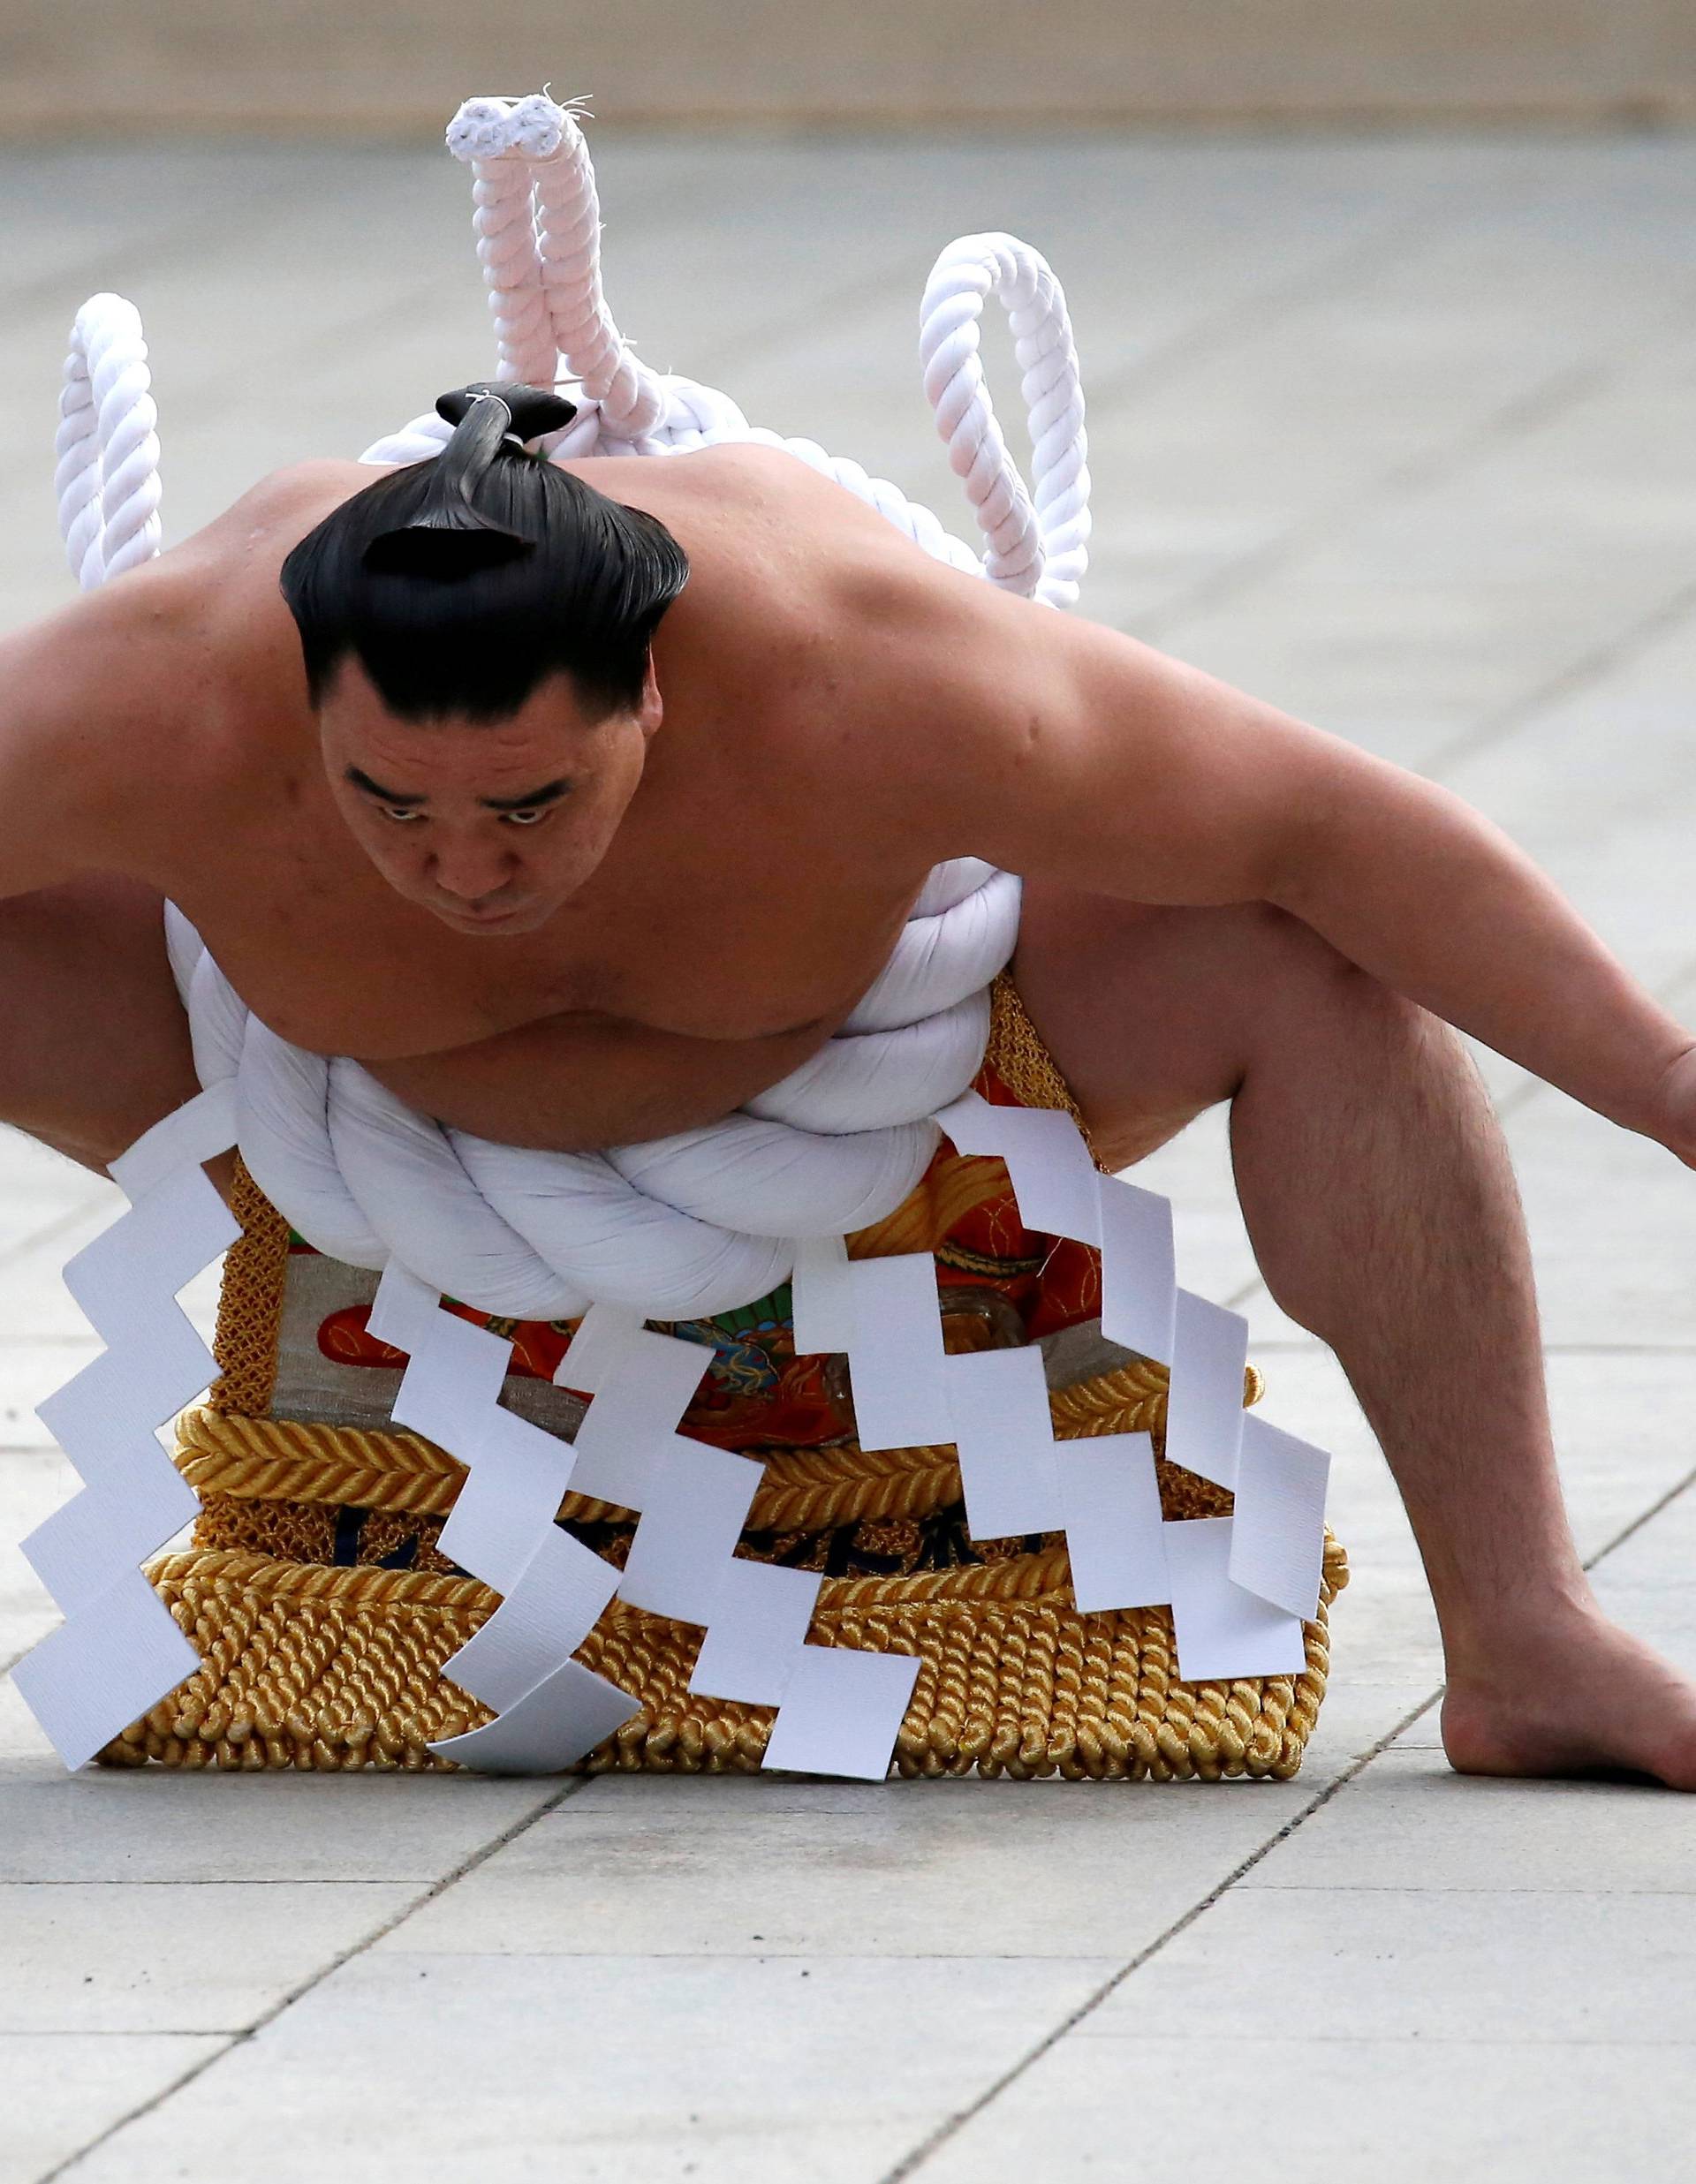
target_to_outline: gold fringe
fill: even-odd
[[[208,1406],[214,1411],[257,1416],[269,1409],[275,1387],[289,1246],[289,1226],[264,1196],[237,1154],[230,1204],[243,1235],[231,1246],[225,1257],[214,1345],[221,1376],[208,1393]]]
[[[1306,1629],[1306,1667],[1298,1677],[1187,1685],[1177,1680],[1170,1613],[1161,1607],[1084,1617],[1070,1606],[1064,1550],[916,1579],[826,1579],[811,1634],[813,1643],[917,1656],[921,1666],[894,1757],[905,1777],[967,1774],[1157,1780],[1294,1775],[1323,1697],[1329,1665],[1326,1611],[1347,1576],[1341,1551],[1328,1536],[1321,1614]],[[201,1551],[160,1557],[147,1574],[202,1655],[202,1670],[100,1754],[108,1765],[316,1769],[441,1767],[428,1745],[480,1725],[489,1715],[440,1674],[443,1664],[492,1611],[497,1597],[473,1581],[405,1571],[312,1568],[251,1554]],[[760,1767],[774,1710],[701,1699],[686,1689],[700,1632],[615,1602],[578,1653],[584,1665],[632,1692],[642,1711],[584,1763],[586,1771],[750,1772]]]
[[[465,1476],[465,1467],[433,1443],[409,1432],[221,1414],[209,1406],[188,1409],[178,1417],[177,1461],[186,1479],[203,1495],[318,1503],[433,1515],[446,1515]],[[768,1468],[747,1520],[756,1530],[810,1530],[867,1517],[924,1516],[959,1498],[959,1474],[950,1444],[868,1452],[844,1443],[830,1448],[783,1448],[763,1452]],[[1136,1359],[1110,1372],[1049,1394],[1050,1419],[1059,1439],[1147,1431],[1162,1450],[1169,1368]],[[1170,1514],[1215,1514],[1229,1510],[1230,1497],[1162,1464],[1168,1498],[1188,1505]],[[567,1493],[558,1515],[578,1522],[623,1517],[630,1512],[587,1496]],[[1251,1366],[1246,1372],[1245,1402],[1253,1405],[1264,1390],[1261,1374]]]
[[[1004,970],[995,978],[991,989],[991,1023],[985,1059],[988,1066],[1022,1105],[1061,1109],[1071,1117],[1089,1145],[1089,1134],[1079,1106],[1030,1018],[1011,973]]]

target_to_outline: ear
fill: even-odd
[[[650,649],[645,673],[643,687],[637,708],[637,721],[645,738],[651,739],[660,727],[663,714],[663,703],[659,688],[654,658]]]

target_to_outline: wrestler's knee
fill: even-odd
[[[1478,1077],[1477,1066],[1462,1035],[1450,1024],[1345,956],[1301,920],[1276,911],[1267,924],[1268,960],[1276,967],[1267,974],[1267,1005],[1254,1011],[1246,1077],[1270,1063],[1281,1077],[1291,1069],[1394,1069],[1412,1077],[1423,1067],[1460,1070]]]
[[[1294,1040],[1311,1040],[1366,982],[1365,975],[1306,922],[1265,901],[1209,906],[1150,905],[1028,888],[1033,895],[1013,970],[1022,997],[1079,1100],[1100,1156],[1116,1168],[1133,1166],[1208,1109],[1235,1098],[1253,1068]]]

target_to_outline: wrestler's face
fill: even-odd
[[[392,715],[356,663],[344,663],[326,691],[320,711],[322,754],[330,792],[355,838],[395,891],[460,933],[496,936],[534,933],[584,885],[603,858],[640,783],[648,741],[659,725],[662,707],[651,666],[640,706],[598,717],[585,710],[568,676],[552,676],[508,720],[485,724],[454,718],[413,723]]]

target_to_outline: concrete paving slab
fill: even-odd
[[[0,1883],[155,1885],[205,1881],[334,1883],[436,1882],[559,1795],[561,1783],[454,1774],[419,1778],[361,1772],[321,1785],[308,1775],[87,1770],[70,1776],[51,1752],[35,1749],[13,1757],[0,1734]]]
[[[257,2101],[291,2119],[287,2132],[250,2135],[241,2158],[250,2184],[281,2184],[344,2164],[348,2147],[374,2133],[389,2173],[430,2184],[464,2177],[468,2163],[522,2184],[569,2175],[606,2184],[689,2178],[710,2184],[804,2177],[815,2184],[869,2184],[967,2093],[985,2090],[1033,2037],[1082,2003],[1112,1968],[1107,1962],[906,1961],[893,1981],[882,1960],[443,1956],[392,1953],[350,1963],[163,2106],[124,2129],[80,2165],[79,2176],[134,2184],[213,2174],[226,2119]]]
[[[1525,2045],[1435,2035],[1413,2042],[1361,2037],[1321,2041],[1288,2037],[1170,2038],[1153,2010],[1145,2023],[1109,2038],[1067,2038],[1037,2059],[1015,2085],[911,2172],[928,2184],[1022,2184],[1034,2176],[1188,2184],[1204,2161],[1239,2159],[1268,2184],[1306,2184],[1323,2166],[1382,2184],[1429,2184],[1433,2178],[1488,2178],[1495,2184],[1630,2178],[1637,2184],[1680,2184],[1687,2167],[1686,2137],[1696,2115],[1696,2052],[1677,2044],[1632,2046],[1589,2040]],[[1276,1991],[1276,1967],[1238,1968]]]
[[[0,1887],[0,1930],[5,1933],[9,1976],[0,1998],[0,2032],[215,2032],[244,2029],[344,1954],[367,1940],[419,1894],[415,1885],[344,1882],[323,1885],[208,1879],[191,1884],[10,1884]]]
[[[17,1544],[77,1491],[80,1483],[67,1460],[55,1447],[0,1452],[4,1490],[0,1492],[0,1661],[8,1665],[58,1622],[59,1613]],[[4,1694],[8,1701],[14,1697],[9,1682]]]
[[[1545,1340],[1555,1344],[1624,1341],[1677,1345],[1690,1341],[1693,1324],[1688,1276],[1690,1233],[1696,1213],[1696,1176],[1662,1145],[1622,1129],[1561,1095],[1545,1093],[1529,1103],[1511,1121],[1510,1143],[1532,1243]]]
[[[216,2036],[24,2032],[0,2036],[0,2112],[6,2119],[0,2133],[0,2184],[33,2184],[140,2106],[167,2092],[185,2073],[216,2052],[225,2043]]]
[[[1327,1779],[1322,1753],[1291,1784],[1158,1785],[979,1782],[875,1785],[853,1800],[831,1795],[827,1806],[771,1796],[772,1785],[602,1780],[561,1806],[405,1922],[382,1946],[395,1951],[478,1954],[500,1946],[526,1955],[603,1955],[617,1948],[657,1955],[1029,1959],[1135,1954],[1305,1809]]]
[[[1688,1893],[1608,1893],[1577,1883],[1564,1891],[1284,1888],[1232,1889],[1078,2025],[1077,2037],[1089,2039],[1157,2022],[1163,2033],[1204,2040],[1296,2037],[1317,2042],[1382,2038],[1533,2042],[1594,2040],[1688,2044],[1696,2042],[1696,2001],[1688,1970],[1696,1939],[1696,1897]],[[1275,1870],[1283,1847],[1269,1853],[1261,1870]],[[1336,1802],[1361,1797],[1358,1779]],[[1522,1793],[1563,1799],[1564,1787]]]
[[[1570,1893],[1690,1894],[1696,1892],[1696,1818],[1685,1801],[1626,1782],[1528,1783],[1458,1778],[1432,1750],[1396,1747],[1377,1760],[1238,1884],[1246,1892],[1278,1889]],[[1685,1662],[1696,1671],[1696,1651]]]

